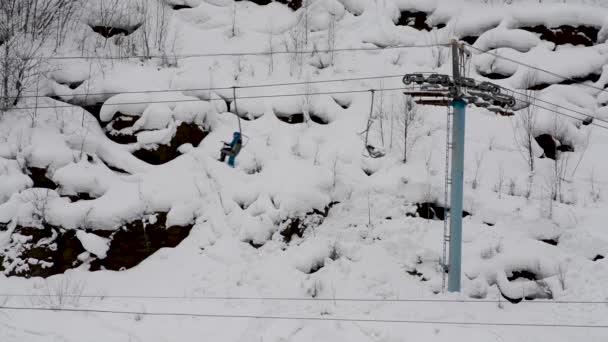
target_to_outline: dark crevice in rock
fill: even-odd
[[[78,81],[76,82],[72,82],[68,84],[68,87],[73,90],[77,89],[78,87],[84,83],[84,81]]]
[[[558,45],[562,45],[569,44],[576,45],[593,46],[597,39],[599,31],[597,28],[588,26],[581,26],[575,27],[568,25],[564,25],[554,28],[548,28],[542,25],[531,27],[523,27],[520,29],[535,33],[540,34],[540,39],[552,42]]]
[[[416,203],[417,210],[416,211],[417,216],[426,219],[430,219],[445,220],[445,208],[435,203],[429,202],[425,202],[423,203]],[[463,210],[462,214],[463,218],[472,215],[465,210]]]
[[[541,241],[548,244],[555,246],[557,246],[559,241],[558,238],[553,238],[555,239],[543,239],[539,240]]]
[[[543,156],[552,160],[556,160],[558,152],[572,152],[575,150],[571,145],[563,144],[558,140],[549,134],[542,134],[534,138],[536,141],[543,150],[544,152]]]
[[[111,241],[107,256],[103,259],[97,259],[91,262],[91,271],[104,269],[117,271],[127,269],[134,267],[161,248],[168,247],[174,248],[189,235],[192,225],[184,226],[166,226],[166,220],[167,214],[162,212],[155,214],[155,220],[145,219],[141,219],[128,223],[114,232],[110,237]]]
[[[77,257],[85,251],[77,237],[74,230],[66,230],[53,226],[44,223],[41,228],[35,227],[24,227],[18,226],[13,233],[13,238],[7,249],[0,251],[0,258],[2,258],[5,266],[14,262],[19,262],[21,266],[3,270],[7,276],[34,277],[41,277],[45,278],[57,274],[62,273],[81,264]],[[20,244],[19,239],[15,239],[15,236],[24,236],[29,238],[26,242]]]
[[[112,120],[105,126],[106,135],[109,139],[115,142],[122,144],[128,144],[137,142],[137,138],[134,132],[122,132],[122,130],[132,127],[138,119],[138,117],[127,115],[120,112],[117,112]]]
[[[41,227],[26,227],[18,226],[13,233],[10,244],[0,251],[0,270],[8,276],[33,277],[47,277],[57,274],[63,273],[67,270],[78,266],[89,260],[78,257],[86,252],[76,234],[77,230],[68,230],[42,223]],[[165,247],[175,247],[185,238],[189,235],[192,225],[166,227],[166,213],[161,212],[143,219],[136,220],[126,224],[118,230],[98,230],[91,232],[97,236],[110,239],[110,245],[105,259],[98,259],[93,255],[89,255],[90,265],[91,270],[107,269],[112,270],[128,269],[135,266],[159,249]]]
[[[490,79],[495,80],[505,79],[510,77],[513,75],[506,75],[495,72],[489,73],[484,73],[480,72],[480,75]]]
[[[402,11],[399,19],[396,25],[401,26],[409,26],[421,31],[423,30],[430,31],[431,27],[426,22],[428,14],[423,12]]]
[[[122,34],[127,36],[136,31],[142,24],[126,28],[107,26],[93,26],[91,27],[93,31],[99,34],[105,38],[110,38],[116,35]]]
[[[75,202],[83,200],[91,200],[96,198],[87,193],[78,193],[74,195],[70,195],[66,196],[70,199],[71,202]]]
[[[462,38],[461,39],[461,40],[471,45],[473,45],[479,37],[477,36],[466,36]]]
[[[302,5],[302,0],[234,0],[238,2],[243,1],[249,1],[261,6],[271,4],[273,1],[287,5],[290,8],[295,11],[299,9]]]
[[[192,7],[188,5],[173,5],[172,8],[174,10],[188,9],[192,9]]]
[[[107,167],[111,170],[119,174],[124,175],[129,175],[132,173],[127,172],[127,171],[120,168],[119,167],[107,164]]]
[[[138,120],[138,117],[127,115],[120,112],[116,112],[114,119],[106,126],[107,129],[111,129],[119,131],[125,128],[133,127],[134,123]]]
[[[563,144],[557,147],[556,150],[562,152],[574,152],[574,148],[572,146]]]
[[[423,275],[423,274],[416,269],[411,270],[405,272],[414,277],[420,278],[420,280],[424,282],[429,280]]]
[[[544,152],[544,156],[547,158],[555,160],[556,159],[557,143],[556,141],[551,135],[547,134],[542,134],[534,138],[536,141],[543,150]]]
[[[584,126],[587,126],[591,124],[592,122],[593,124],[593,117],[590,116],[586,118],[582,121],[582,125]]]
[[[323,118],[319,116],[314,114],[315,113],[311,113],[310,116],[311,121],[312,121],[318,124],[325,125],[329,123],[328,121],[327,121]]]
[[[29,177],[32,179],[34,188],[42,188],[53,189],[53,190],[57,188],[57,184],[52,181],[47,175],[47,168],[27,167]]]
[[[591,260],[595,262],[596,261],[598,261],[604,259],[604,256],[600,254],[598,254]]]
[[[348,109],[351,106],[352,102],[351,100],[346,100],[338,98],[332,98],[338,105],[344,109]]]
[[[508,279],[509,281],[513,281],[519,279],[525,279],[533,281],[537,281],[539,279],[535,273],[528,270],[522,269],[524,270],[515,270],[510,272],[510,276],[508,273]]]
[[[305,231],[309,228],[314,228],[322,224],[324,220],[329,214],[331,208],[340,202],[331,202],[325,207],[323,211],[316,209],[308,213],[303,217],[289,218],[282,223],[282,227],[285,227],[280,231],[280,235],[283,236],[284,241],[288,243],[292,240],[294,235],[300,238],[302,238]]]
[[[68,82],[64,82],[54,81],[57,82],[59,84],[61,84],[67,86],[71,89],[73,90],[77,88],[85,82],[83,81]],[[54,96],[51,96],[53,99],[61,101],[58,97]]]
[[[101,123],[100,116],[101,109],[104,103],[102,102],[98,102],[98,103],[87,105],[80,106],[84,109],[90,113]]]
[[[483,221],[485,222],[482,223],[490,227],[496,226],[495,225],[495,223]]]
[[[304,123],[304,115],[301,113],[297,113],[295,114],[287,115],[285,116],[281,115],[277,115],[278,119],[289,124],[297,124]]]
[[[286,5],[290,8],[295,11],[302,7],[302,0],[277,0],[275,1]],[[264,0],[256,0],[259,1],[266,1]]]
[[[313,274],[317,272],[322,268],[326,265],[325,264],[324,261],[320,261],[316,263],[316,264],[312,266],[308,272],[304,272],[307,274]]]
[[[295,113],[291,114],[275,113],[276,117],[280,120],[286,123],[291,124],[300,124],[306,122],[304,113]],[[315,123],[324,125],[330,123],[326,119],[314,113],[309,113],[310,120]]]
[[[249,240],[248,243],[250,246],[256,249],[262,248],[261,247],[265,244],[261,243],[256,243],[252,240]]]
[[[174,159],[180,155],[178,148],[182,145],[188,143],[192,144],[195,148],[210,132],[193,123],[181,123],[177,128],[174,136],[168,145],[158,145],[156,149],[139,149],[133,153],[136,157],[148,163],[155,165],[159,165]]]
[[[511,298],[507,296],[503,293],[501,292],[502,297],[508,301],[513,304],[517,304],[521,302],[524,299],[522,298]]]

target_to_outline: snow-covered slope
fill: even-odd
[[[31,84],[15,108],[0,114],[0,306],[125,311],[129,314],[0,310],[0,341],[461,341],[606,341],[608,329],[571,327],[606,325],[607,304],[608,296],[608,234],[605,229],[608,182],[608,102],[605,87],[608,80],[608,8],[600,1],[572,1],[330,0],[281,1],[184,0],[116,2],[109,0],[90,0],[54,55],[82,58],[46,60],[37,83]],[[451,73],[448,48],[439,46],[455,36],[471,44],[467,75],[535,96],[537,105],[504,117],[475,106],[468,107],[466,133],[465,203],[462,294],[446,294],[442,288],[442,267],[446,108],[414,105],[405,138],[404,111],[411,105],[403,95],[402,75],[413,72]],[[246,138],[234,169],[217,161],[222,143],[240,129]],[[194,313],[208,317],[147,316],[159,313]],[[370,158],[366,144],[385,154],[380,158]],[[526,115],[533,115],[533,126],[526,131]],[[573,84],[555,74],[585,82]]]

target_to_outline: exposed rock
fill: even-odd
[[[431,27],[426,23],[427,17],[427,13],[423,12],[402,11],[399,19],[396,25],[403,26],[409,26],[414,28],[418,30],[423,30],[430,31]]]
[[[555,246],[557,246],[559,241],[558,238],[553,238],[555,239],[543,239],[539,240],[541,241],[548,244]]]
[[[596,261],[598,261],[604,259],[604,256],[600,254],[598,254],[591,260],[595,262]]]
[[[509,281],[513,281],[521,278],[533,281],[535,281],[539,279],[535,273],[528,270],[513,270],[515,271],[511,271],[510,276],[508,273],[508,279]]]
[[[33,187],[38,188],[56,189],[57,185],[47,176],[47,168],[27,167],[29,177],[33,180]]]
[[[116,35],[122,34],[126,36],[130,35],[132,33],[138,29],[141,25],[126,28],[106,26],[95,26],[91,27],[93,31],[101,35],[106,38],[108,38],[112,37]]]
[[[275,1],[286,5],[294,11],[298,9],[302,6],[302,0],[234,0],[237,1],[250,1],[258,5],[267,5]]]
[[[302,238],[304,233],[308,228],[314,228],[322,224],[324,220],[328,215],[331,208],[340,202],[330,202],[322,211],[315,209],[307,214],[303,217],[290,218],[284,221],[281,225],[282,228],[280,233],[283,237],[284,241],[288,243],[292,240],[294,235]]]
[[[430,202],[425,202],[423,203],[416,203],[417,210],[416,211],[417,216],[426,219],[430,219],[445,220],[445,208],[438,205],[438,204]],[[465,217],[472,215],[468,212],[463,210],[462,216]]]
[[[172,8],[174,10],[189,9],[193,8],[191,6],[187,5],[173,5]]]
[[[479,74],[487,78],[495,80],[505,79],[510,77],[513,75],[509,75],[501,74],[496,72],[488,73],[481,73]]]
[[[81,107],[93,115],[97,120],[97,121],[101,123],[100,117],[101,107],[102,109],[104,103],[103,102],[99,102],[99,103],[87,105],[84,105]]]
[[[540,34],[540,39],[552,42],[558,45],[570,44],[575,45],[593,46],[597,39],[599,30],[595,27],[585,26],[574,27],[567,25],[563,25],[556,28],[548,28],[542,25],[531,27],[523,27],[521,29]]]
[[[461,40],[471,45],[473,45],[479,37],[477,36],[466,36],[462,38],[461,39]]]
[[[351,105],[353,100],[340,98],[338,97],[333,97],[332,99],[341,107],[344,109],[348,109]]]
[[[282,121],[291,124],[299,124],[304,122],[304,115],[301,113],[295,113],[297,114],[293,114],[285,116],[281,115],[277,115],[277,118]]]
[[[104,259],[96,259],[91,262],[91,270],[97,270],[101,269],[116,270],[128,269],[135,266],[159,249],[165,247],[175,247],[184,239],[189,235],[192,225],[182,227],[178,226],[166,227],[166,213],[156,213],[153,218],[146,218],[134,221],[129,223],[112,233],[110,247]]]
[[[117,112],[113,119],[106,125],[105,129],[107,137],[113,141],[122,144],[126,144],[133,143],[137,142],[137,138],[134,132],[123,132],[124,129],[132,127],[138,118],[133,116],[122,114],[124,113]]]
[[[260,244],[256,243],[252,240],[249,240],[248,243],[250,246],[256,249],[262,248],[261,247],[265,244]]]
[[[75,230],[65,230],[44,223],[43,228],[31,227],[17,227],[11,237],[11,241],[5,249],[0,251],[2,264],[0,268],[7,276],[36,277],[48,277],[52,275],[62,273],[71,268],[76,267],[82,263],[77,257],[85,251],[75,234]]]
[[[555,160],[556,159],[557,143],[556,141],[551,135],[547,134],[542,134],[534,138],[536,141],[544,151],[544,156],[547,158]]]
[[[310,113],[310,117],[311,121],[316,122],[314,123],[325,125],[329,123],[328,121],[327,121],[323,118],[313,113]]]
[[[209,134],[209,131],[202,128],[202,127],[192,123],[181,123],[177,128],[174,136],[168,145],[160,145],[155,149],[139,149],[133,153],[136,157],[151,164],[158,165],[165,163],[176,158],[181,154],[177,149],[182,145],[188,143],[195,147]]]
[[[41,228],[35,227],[24,227],[18,226],[12,234],[10,243],[0,252],[0,270],[8,276],[31,277],[48,277],[89,262],[92,270],[107,269],[114,270],[127,269],[135,266],[159,249],[165,247],[174,247],[189,235],[192,225],[182,227],[176,226],[166,227],[166,213],[158,213],[147,218],[137,220],[129,223],[117,230],[94,231],[93,234],[110,239],[110,247],[104,259],[98,259],[90,255],[86,258],[82,258],[86,251],[77,237],[76,230],[70,230],[45,224]]]

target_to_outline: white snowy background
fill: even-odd
[[[125,271],[88,271],[86,264],[46,279],[0,276],[0,304],[7,306],[235,315],[497,323],[607,325],[608,304],[541,303],[541,299],[511,304],[500,293],[515,298],[536,293],[540,282],[507,279],[513,271],[528,270],[540,277],[556,301],[608,301],[608,261],[593,258],[607,255],[608,123],[580,124],[587,115],[608,121],[608,97],[603,89],[608,81],[608,9],[599,1],[538,1],[382,0],[313,0],[307,14],[278,3],[260,6],[248,1],[216,0],[168,0],[160,3],[165,17],[159,22],[157,0],[149,0],[149,16],[115,15],[113,25],[123,27],[145,25],[153,37],[161,26],[167,38],[151,54],[170,56],[164,59],[76,60],[51,59],[39,88],[29,88],[26,94],[49,97],[24,97],[18,106],[32,108],[5,112],[0,119],[0,222],[11,222],[0,234],[0,247],[9,244],[14,226],[35,224],[38,199],[45,198],[44,219],[56,226],[77,230],[77,236],[88,253],[102,259],[109,249],[108,241],[90,231],[115,229],[126,222],[157,212],[168,212],[168,225],[194,224],[189,236],[175,248],[162,248],[137,266]],[[521,138],[520,113],[506,117],[469,105],[466,128],[465,210],[471,213],[463,222],[463,293],[444,294],[438,264],[442,256],[443,222],[408,216],[419,202],[443,203],[446,108],[418,105],[418,118],[411,134],[416,140],[403,164],[403,140],[397,133],[403,98],[401,90],[381,91],[403,87],[400,75],[415,71],[451,73],[446,48],[389,48],[393,46],[445,43],[452,36],[480,36],[473,46],[569,77],[602,74],[592,87],[555,84],[535,93],[549,110],[537,109],[536,135],[556,133],[575,150],[559,154],[563,180],[561,201],[550,197],[556,163],[534,145],[535,171],[530,175]],[[608,328],[585,328],[454,325],[163,316],[67,312],[0,311],[0,341],[385,341],[608,341]],[[89,0],[83,16],[54,56],[117,56],[139,39],[141,32],[105,39],[90,29],[103,19],[110,0]],[[482,73],[497,72],[511,77],[490,81],[521,92],[527,86],[562,82],[553,75],[534,71],[534,84],[527,84],[533,69],[473,50],[468,69],[470,76],[483,81]],[[180,157],[161,165],[150,165],[131,154],[139,148],[168,142],[181,122],[195,122],[211,129],[198,147],[182,146]],[[110,140],[92,114],[66,102],[88,104],[104,102],[99,119],[107,123],[118,111],[139,117],[133,130],[145,129],[133,144],[118,144]],[[557,46],[520,27],[586,25],[600,29],[595,46]],[[226,108],[235,85],[245,144],[234,169],[216,161],[221,143],[238,130],[234,104]],[[323,223],[286,243],[280,233],[280,222],[323,208],[336,201]],[[300,64],[293,54],[277,53],[290,48],[303,15],[310,15],[305,50],[331,50],[331,30],[335,35],[335,53],[304,54]],[[446,24],[429,32],[394,24],[405,10],[429,12],[428,25]],[[45,168],[60,190],[34,188],[22,165]],[[387,154],[377,160],[366,156],[363,136],[371,104],[378,119],[374,120],[370,139]],[[321,298],[329,301],[226,300],[192,299],[191,297],[256,297]],[[308,111],[325,122],[286,123],[277,118]],[[398,299],[465,299],[483,298],[489,302],[394,302]],[[275,54],[200,57],[195,55],[271,51]],[[95,199],[71,202],[63,194],[89,193]],[[318,83],[314,81],[389,76],[381,79]],[[366,302],[332,300],[344,297],[387,300]],[[135,1],[125,1],[115,12],[127,13]],[[300,84],[253,88],[247,85],[293,83]],[[377,89],[373,106],[369,92],[345,92]],[[128,296],[161,296],[185,298],[132,298]],[[390,47],[374,51],[339,50]],[[553,105],[574,109],[584,115],[557,108]],[[83,82],[73,90],[65,84]],[[172,5],[192,7],[173,11]],[[540,240],[558,240],[557,246]]]

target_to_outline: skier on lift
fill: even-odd
[[[235,167],[235,159],[242,147],[242,141],[240,132],[234,132],[233,136],[233,140],[229,143],[224,142],[224,145],[220,152],[221,152],[220,162],[224,162],[228,155],[228,165],[233,168]]]

